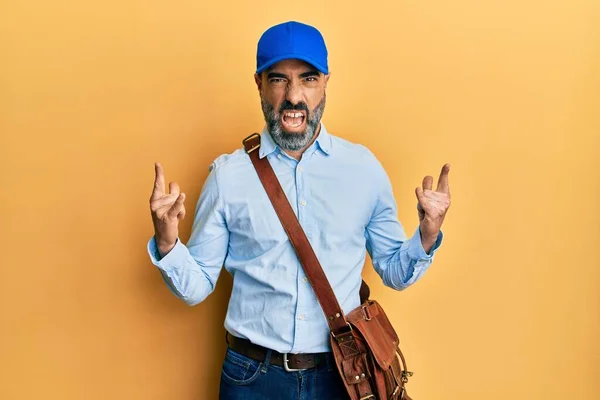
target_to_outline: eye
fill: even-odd
[[[316,82],[317,81],[316,77],[308,77],[307,76],[306,81],[312,82]]]
[[[285,81],[284,78],[271,78],[270,81],[270,83],[283,83]]]

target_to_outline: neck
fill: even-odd
[[[319,123],[317,130],[313,138],[312,139],[305,147],[301,149],[296,151],[284,150],[284,152],[295,159],[299,161],[306,150],[307,149],[313,144],[320,134],[321,124]]]

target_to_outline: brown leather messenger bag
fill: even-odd
[[[244,146],[283,226],[294,248],[326,317],[331,334],[330,341],[337,367],[351,400],[412,400],[407,394],[405,385],[412,373],[407,370],[405,360],[399,348],[398,336],[380,304],[368,298],[369,290],[364,280],[360,289],[361,305],[345,315],[309,242],[271,166],[266,157],[260,159],[258,150],[261,142],[260,134],[254,133],[243,140]]]

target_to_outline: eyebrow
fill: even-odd
[[[269,72],[267,76],[268,79],[275,78],[282,78],[286,79],[288,78],[287,75],[281,73],[273,72]]]
[[[312,70],[305,72],[301,74],[300,73],[300,78],[303,78],[315,76],[319,76],[319,72],[316,70]]]

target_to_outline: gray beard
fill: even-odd
[[[293,151],[298,151],[306,147],[314,137],[321,120],[324,111],[326,100],[326,94],[316,107],[311,112],[307,108],[303,108],[307,114],[307,122],[305,130],[299,133],[290,133],[283,130],[280,120],[282,110],[277,114],[272,105],[267,102],[261,97],[261,104],[268,130],[275,143],[284,150]]]

